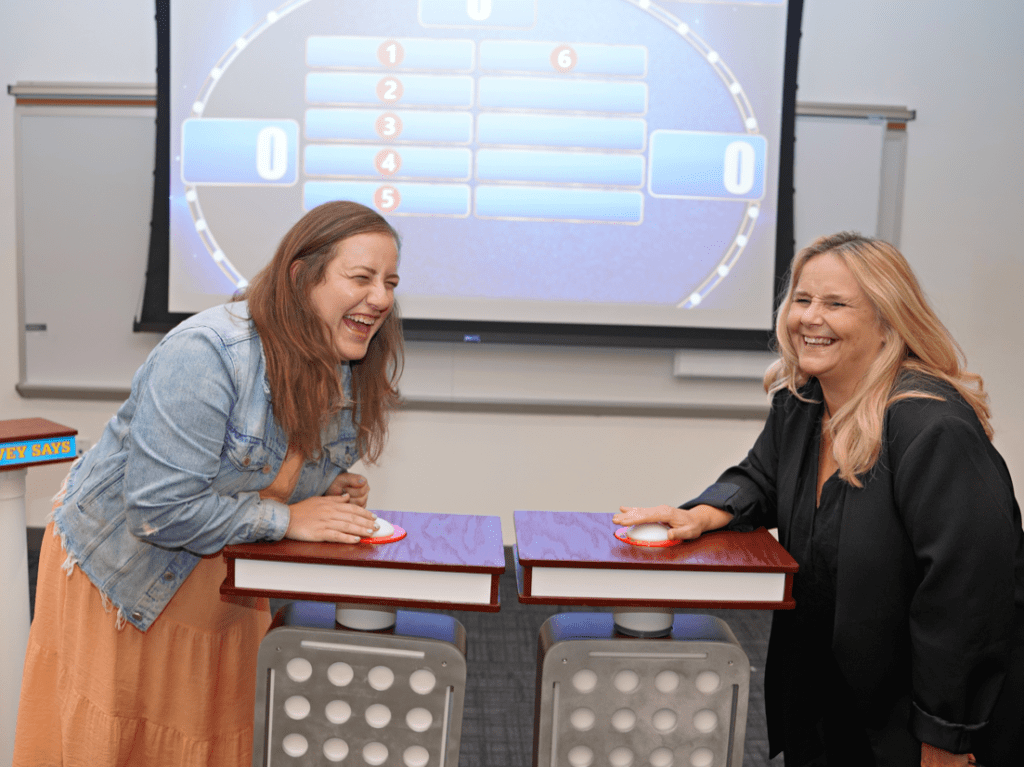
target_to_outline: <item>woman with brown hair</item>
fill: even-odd
[[[961,350],[929,306],[906,260],[892,245],[848,232],[820,239],[796,255],[775,331],[780,358],[768,369],[763,383],[773,402],[765,428],[747,457],[698,497],[680,507],[622,508],[615,524],[666,523],[673,539],[691,539],[710,529],[778,527],[780,541],[801,565],[793,586],[796,610],[775,612],[766,668],[765,693],[771,755],[784,752],[786,765],[925,766],[983,764],[992,767],[1016,763],[1023,752],[1019,706],[1024,697],[1024,532],[1009,473],[991,442],[988,405],[980,377],[966,370]]]
[[[397,403],[403,341],[393,292],[398,282],[398,235],[376,212],[352,202],[332,202],[310,211],[285,235],[272,261],[253,279],[245,299],[201,312],[167,333],[134,377],[131,395],[108,424],[100,440],[72,468],[58,497],[41,554],[35,613],[29,641],[15,743],[14,765],[246,765],[250,764],[257,647],[271,622],[266,599],[223,599],[218,592],[226,570],[220,551],[228,544],[285,538],[354,543],[373,532],[375,515],[366,509],[368,487],[364,478],[346,471],[358,458],[376,462],[385,443],[389,413]]]

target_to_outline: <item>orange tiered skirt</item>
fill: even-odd
[[[221,554],[202,559],[146,633],[129,624],[116,628],[116,612],[106,609],[99,591],[77,566],[69,576],[60,568],[65,556],[51,521],[47,528],[40,556],[35,615],[30,632],[16,733],[13,767],[112,767],[116,765],[144,765],[148,767],[250,766],[257,651],[270,622],[267,599],[225,598],[218,593],[227,569]]]

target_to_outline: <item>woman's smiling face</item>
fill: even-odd
[[[804,265],[797,282],[787,316],[787,327],[802,373],[819,379],[824,389],[832,388],[847,395],[855,389],[884,344],[884,333],[874,308],[852,273],[842,260],[831,252],[812,257]]]
[[[378,331],[394,305],[394,292],[399,280],[397,272],[398,251],[394,238],[385,233],[371,232],[350,237],[336,244],[334,256],[326,268],[323,282],[313,287],[310,293],[311,304],[332,335],[340,360],[351,361],[363,359],[374,334]]]

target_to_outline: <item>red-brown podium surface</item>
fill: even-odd
[[[616,539],[613,514],[539,511],[515,511],[514,520],[517,541],[515,551],[520,601],[531,604],[677,608],[792,609],[795,604],[791,594],[793,573],[799,568],[796,562],[765,528],[751,532],[715,531],[673,546],[645,548]]]
[[[30,621],[25,506],[25,481],[28,468],[45,463],[72,461],[77,456],[76,431],[40,417],[0,421],[0,583],[4,588],[5,618],[0,634],[0,764],[10,764],[13,753],[13,742],[22,675]]]
[[[226,594],[253,595],[287,599],[333,602],[343,604],[495,612],[499,610],[499,580],[505,566],[500,520],[497,516],[462,515],[381,511],[378,516],[407,531],[407,535],[399,541],[384,544],[364,543],[357,544],[313,543],[288,540],[228,546],[224,550],[228,575],[220,591]]]

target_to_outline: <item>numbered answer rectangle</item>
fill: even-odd
[[[630,191],[529,186],[493,185],[479,185],[475,193],[475,212],[478,217],[493,218],[631,224],[641,223],[643,215],[643,193]]]
[[[644,150],[646,141],[646,121],[639,118],[595,117],[551,115],[520,113],[483,113],[477,117],[477,142],[483,144],[594,148],[595,149]]]
[[[641,187],[644,181],[644,156],[637,154],[611,154],[592,152],[568,152],[504,149],[480,149],[477,154],[476,178],[480,180],[491,181],[517,181],[626,186]]]
[[[309,103],[374,105],[379,106],[440,106],[469,108],[473,99],[473,79],[468,76],[418,75],[388,73],[311,72],[306,75],[306,98]]]
[[[485,40],[480,43],[480,67],[484,70],[500,70],[522,72],[540,72],[544,73],[561,72],[576,74],[600,75],[645,76],[647,69],[647,47],[636,45],[613,45],[580,43],[568,44],[556,42],[508,41]]]
[[[354,201],[375,209],[386,215],[443,215],[463,217],[468,216],[470,211],[470,190],[469,185],[400,183],[321,181],[309,181],[304,186],[304,208],[309,210],[323,203],[338,200]]]
[[[187,184],[258,185],[290,185],[297,181],[299,124],[291,120],[262,120],[202,118],[186,120],[182,125],[181,178]]]
[[[310,140],[329,140],[417,142],[435,142],[469,144],[472,139],[472,115],[467,112],[443,112],[406,110],[384,111],[377,109],[347,109],[313,108],[306,111],[305,137]]]
[[[307,65],[314,68],[383,68],[399,71],[422,69],[432,69],[452,71],[470,71],[474,68],[475,48],[473,40],[438,40],[419,38],[399,38],[340,36],[312,36],[307,39],[306,54]]]
[[[457,148],[334,144],[330,145],[307,145],[305,150],[304,171],[307,176],[363,176],[395,178],[438,178],[456,180],[469,180],[472,156],[468,148]]]
[[[545,78],[539,77],[480,77],[478,103],[482,108],[573,110],[584,111],[643,114],[647,109],[647,86],[644,82]]]
[[[495,28],[522,28],[534,26],[536,16],[536,0],[419,0],[419,21],[426,26],[437,26]]]
[[[661,130],[652,132],[649,159],[649,191],[652,196],[721,199],[754,200],[764,196],[767,143],[764,137],[759,135]]]

